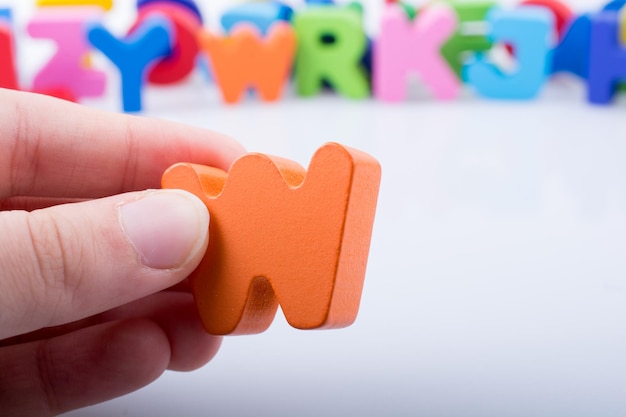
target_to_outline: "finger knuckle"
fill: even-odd
[[[30,237],[35,279],[39,283],[40,296],[57,304],[73,305],[75,299],[74,295],[78,292],[81,287],[86,253],[81,244],[80,234],[72,225],[71,221],[58,216],[53,216],[43,210],[35,213],[29,213],[26,217],[26,225]]]
[[[7,171],[6,178],[9,178],[9,187],[8,194],[11,196],[26,194],[34,187],[34,182],[38,177],[40,161],[40,154],[41,136],[39,130],[33,125],[32,118],[32,113],[29,106],[25,105],[24,101],[17,99],[14,103],[11,116],[13,122],[11,126],[13,130],[7,134],[14,139],[9,141],[5,164]]]

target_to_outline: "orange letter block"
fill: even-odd
[[[293,327],[304,329],[346,327],[355,320],[360,302],[381,175],[379,162],[364,152],[330,143],[318,150],[311,161],[308,173],[297,163],[285,159],[259,154],[248,154],[236,161],[228,173],[216,168],[185,163],[174,165],[163,175],[163,188],[178,188],[192,192],[203,200],[211,214],[209,247],[204,259],[191,278],[191,285],[206,332],[218,335],[260,333],[269,327],[280,303],[287,320]]]
[[[52,6],[98,6],[106,10],[110,10],[113,5],[113,0],[37,0],[36,2],[37,6],[41,7]]]
[[[287,23],[277,22],[272,27],[264,41],[256,28],[243,24],[235,28],[229,36],[221,38],[201,29],[198,36],[200,47],[209,58],[212,65],[213,75],[222,92],[224,100],[228,103],[236,103],[248,87],[255,87],[264,101],[274,101],[278,99],[284,85],[287,81],[295,55],[297,41],[294,31]]]

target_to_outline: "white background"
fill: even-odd
[[[254,336],[227,337],[217,358],[203,369],[189,374],[169,373],[143,390],[105,404],[68,414],[72,416],[445,416],[463,417],[598,416],[626,416],[626,163],[626,100],[605,108],[586,104],[584,84],[570,78],[553,79],[536,102],[503,102],[480,99],[468,87],[459,101],[435,102],[418,83],[408,102],[392,105],[370,100],[352,101],[330,94],[301,100],[288,90],[280,102],[268,105],[253,97],[233,106],[222,105],[216,90],[199,72],[181,86],[147,89],[145,115],[170,119],[222,131],[240,140],[249,150],[289,157],[306,166],[317,147],[330,140],[368,151],[382,163],[383,179],[360,315],[355,325],[344,330],[303,332],[290,328],[280,314],[267,332]],[[22,39],[20,53],[22,79],[25,84],[46,56],[40,41]],[[119,111],[118,79],[109,63],[95,57],[111,74],[107,97],[86,104]],[[119,1],[108,21],[111,27],[123,29],[132,19],[132,2]],[[202,4],[212,27],[228,2],[210,0]],[[367,28],[375,33],[379,2],[367,2]],[[569,2],[578,12],[591,10],[602,2]],[[27,18],[31,10],[22,4],[17,20]]]

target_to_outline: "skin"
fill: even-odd
[[[169,245],[183,245],[181,256],[172,260],[172,265],[155,265],[128,236],[125,223],[120,224],[120,207],[154,197],[185,206],[186,213],[198,209],[196,198],[181,191],[143,191],[159,188],[161,174],[172,164],[183,161],[215,166],[226,170],[245,150],[234,140],[216,133],[164,121],[106,113],[39,95],[0,90],[0,264],[0,408],[3,416],[39,416],[54,415],[108,400],[136,390],[155,380],[166,370],[189,371],[205,365],[217,352],[222,339],[207,334],[202,328],[185,281],[204,255],[209,237],[201,226],[196,245],[167,238],[172,229],[154,227],[152,238],[157,235],[157,250],[168,253]],[[208,226],[208,214],[198,213],[199,221]]]

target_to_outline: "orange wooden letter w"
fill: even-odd
[[[326,144],[313,156],[308,173],[299,164],[285,159],[258,154],[248,154],[236,161],[228,173],[216,168],[189,164],[176,164],[163,175],[163,187],[184,189],[193,193],[203,200],[211,214],[209,247],[204,259],[191,278],[192,288],[204,326],[210,334],[246,334],[262,332],[270,325],[280,304],[287,320],[293,327],[304,329],[346,327],[355,320],[360,302],[381,175],[380,166],[376,160],[363,152],[336,144]]]

